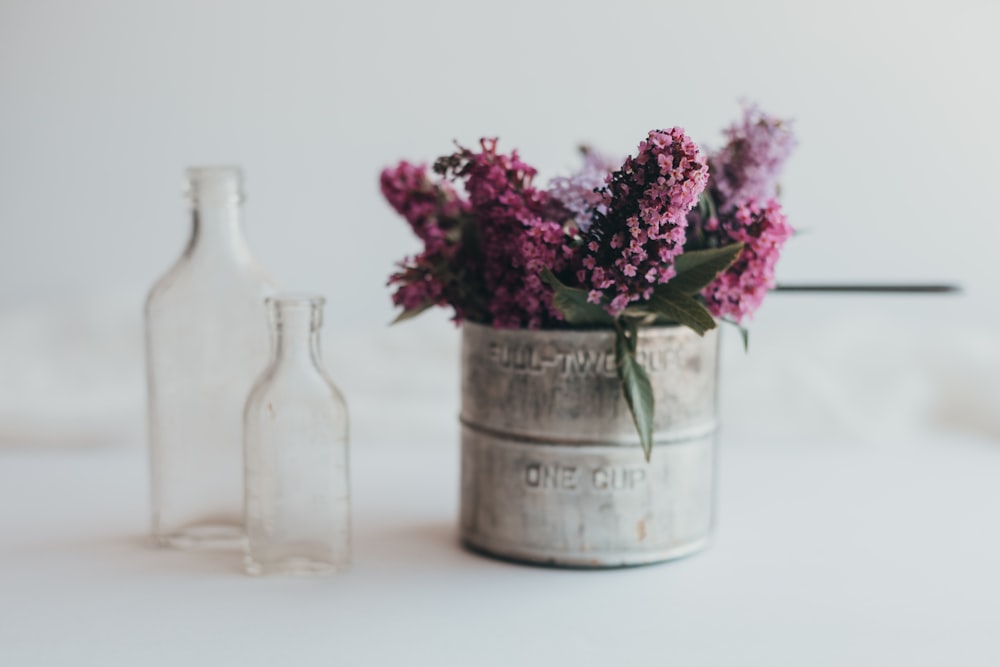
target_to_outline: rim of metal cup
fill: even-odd
[[[467,321],[463,325],[462,378],[462,408],[459,416],[460,424],[472,430],[517,442],[564,445],[640,447],[639,439],[630,415],[624,415],[625,405],[617,375],[609,369],[607,355],[613,354],[614,329],[501,329]],[[604,347],[603,375],[596,378],[595,391],[603,393],[604,408],[609,400],[616,403],[615,424],[593,430],[580,430],[570,423],[571,419],[565,415],[554,415],[555,425],[543,428],[529,421],[501,417],[488,394],[505,381],[479,382],[472,387],[468,381],[474,370],[466,366],[471,363],[485,364],[483,352],[488,346],[507,342],[522,343],[554,340],[586,351]],[[682,425],[674,425],[661,414],[658,427],[654,432],[654,445],[666,445],[711,435],[719,428],[716,415],[718,342],[716,331],[709,332],[704,339],[690,329],[676,324],[640,328],[640,350],[672,350],[668,341],[676,339],[687,346],[694,346],[692,356],[711,358],[710,376],[698,370],[688,374],[701,382],[700,391],[685,407],[698,413],[696,417],[678,420]],[[546,374],[553,372],[551,367],[537,374],[538,382],[552,379]],[[536,384],[525,377],[521,384],[531,390]],[[673,392],[671,402],[676,410],[680,392]],[[668,385],[655,386],[663,398]],[[586,413],[579,418],[586,421]]]

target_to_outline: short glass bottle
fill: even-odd
[[[243,534],[243,468],[242,417],[246,396],[269,358],[270,344],[262,300],[274,290],[271,279],[253,257],[244,236],[241,215],[243,196],[241,171],[235,167],[190,168],[186,173],[192,232],[184,254],[152,288],[145,305],[149,434],[152,487],[152,535],[158,545],[184,548],[217,547],[238,548]]]
[[[324,298],[305,295],[282,295],[267,299],[274,341],[272,363],[260,377],[247,400],[244,420],[246,541],[245,567],[248,574],[322,574],[344,570],[349,566],[351,551],[350,506],[348,462],[348,411],[343,396],[324,371],[320,355],[319,336]]]

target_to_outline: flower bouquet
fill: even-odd
[[[726,143],[716,151],[704,151],[680,128],[652,131],[622,163],[585,148],[582,167],[573,175],[551,179],[548,189],[535,186],[536,169],[524,162],[516,151],[501,153],[496,139],[481,139],[478,149],[462,148],[435,161],[433,169],[403,161],[381,174],[381,191],[391,206],[406,219],[424,245],[423,252],[404,261],[390,279],[394,303],[404,309],[396,321],[405,320],[435,305],[453,308],[455,323],[472,322],[501,329],[608,329],[614,331],[614,368],[647,460],[652,453],[655,404],[650,379],[636,352],[641,327],[670,324],[685,326],[700,335],[716,327],[717,318],[741,327],[775,285],[774,269],[784,243],[793,234],[777,199],[779,175],[796,142],[789,123],[747,106],[741,120],[725,130]]]

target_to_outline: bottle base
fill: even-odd
[[[154,533],[153,538],[155,544],[160,547],[184,550],[207,550],[240,548],[243,543],[244,533],[241,525],[220,523],[191,525],[167,534],[161,533]]]
[[[304,557],[291,557],[272,562],[260,562],[246,555],[244,559],[245,572],[252,576],[297,576],[306,577],[331,575],[342,572],[348,569],[346,564],[337,564],[323,561],[319,561]]]

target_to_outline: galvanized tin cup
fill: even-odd
[[[602,568],[654,563],[700,551],[710,541],[714,510],[716,407],[718,343],[717,330],[700,337],[685,326],[647,328],[640,331],[637,356],[648,372],[655,394],[654,446],[650,463],[646,462],[616,374],[613,332],[576,330],[502,330],[466,322],[463,327],[461,537],[471,549],[507,559],[567,567]]]

